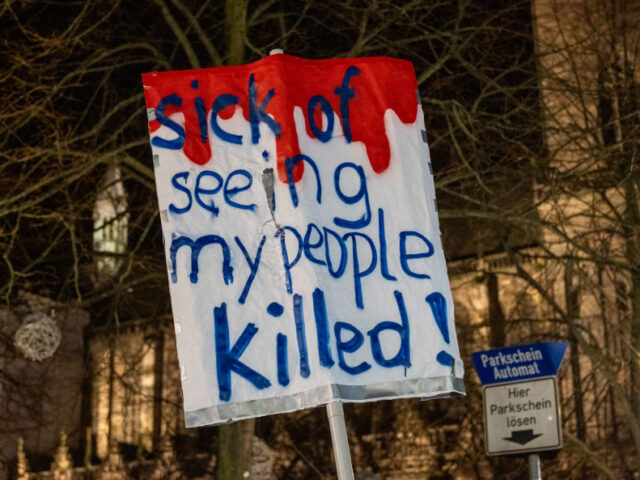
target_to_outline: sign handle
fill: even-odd
[[[540,458],[538,454],[528,454],[529,472],[529,476],[530,480],[542,480],[541,471]]]
[[[335,400],[328,403],[326,407],[329,421],[338,480],[353,480],[354,478],[350,455],[350,453],[342,403]]]

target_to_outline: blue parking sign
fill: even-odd
[[[526,379],[556,375],[568,346],[568,342],[562,341],[558,342],[547,342],[513,346],[473,353],[472,358],[474,366],[483,385],[517,381]]]

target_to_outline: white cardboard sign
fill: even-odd
[[[404,397],[431,397],[464,392],[463,371],[453,321],[453,307],[440,236],[434,186],[422,110],[416,97],[417,85],[410,62],[381,58],[310,61],[276,54],[248,66],[143,74],[176,334],[187,426],[195,426],[316,406],[333,400],[358,401]]]

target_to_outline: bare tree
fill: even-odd
[[[560,4],[534,1],[537,25],[534,39],[530,2],[433,2],[376,0],[325,2],[283,0],[198,2],[187,0],[56,2],[22,2],[6,0],[0,7],[0,23],[6,33],[0,56],[7,68],[0,76],[5,106],[0,114],[0,273],[0,296],[12,308],[20,290],[35,291],[91,311],[92,325],[112,332],[134,319],[165,319],[170,310],[140,76],[145,71],[234,65],[259,59],[278,46],[290,54],[312,58],[387,55],[410,59],[415,65],[436,175],[446,252],[450,258],[505,256],[513,261],[507,269],[491,268],[475,263],[468,272],[483,283],[490,300],[488,323],[461,323],[462,335],[474,343],[488,325],[495,345],[510,339],[568,338],[572,341],[569,415],[571,453],[562,457],[567,470],[588,460],[605,476],[632,469],[638,457],[639,373],[637,355],[640,344],[636,174],[637,136],[637,45],[629,3],[572,2],[584,31],[573,31]],[[366,429],[379,432],[395,425],[445,426],[458,437],[460,456],[447,460],[477,478],[489,478],[493,467],[503,479],[516,477],[521,469],[484,463],[478,432],[479,389],[471,387],[469,404],[424,407],[426,419],[415,421],[419,406],[388,412],[378,405],[352,409],[355,450],[371,449],[362,438]],[[250,463],[250,456],[238,462],[236,451],[267,427],[280,433],[276,442],[292,454],[286,478],[327,477],[333,472],[325,443],[306,436],[305,420],[323,434],[317,411],[221,427],[217,440],[219,478],[241,478]],[[127,206],[102,224],[94,216],[96,201],[110,188],[109,173],[118,168]],[[127,219],[126,250],[94,251],[94,235]],[[535,307],[506,309],[501,280],[512,276],[537,303]],[[117,274],[98,281],[94,268],[98,259],[109,259]],[[617,437],[634,456],[611,452],[597,442]],[[606,435],[598,433],[602,419],[592,411],[606,405]],[[441,460],[452,444],[441,440]],[[607,385],[593,396],[594,382]]]

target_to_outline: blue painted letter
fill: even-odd
[[[288,369],[287,340],[287,336],[281,333],[277,333],[277,367],[278,383],[282,386],[286,386],[290,383]]]
[[[231,94],[221,94],[213,102],[210,122],[213,132],[222,140],[234,144],[242,145],[242,136],[227,132],[220,127],[218,123],[218,114],[225,108],[229,106],[238,104],[238,97]]]
[[[252,260],[246,249],[239,238],[240,237],[235,237],[236,244],[239,246],[250,269],[250,274],[246,282],[242,292],[238,300],[240,304],[244,304],[259,267],[262,249],[267,237],[263,235],[256,253],[255,260]]]
[[[355,96],[355,90],[349,87],[350,77],[359,75],[359,69],[354,66],[347,67],[347,69],[343,78],[342,85],[334,90],[335,94],[340,96],[341,119],[344,133],[347,143],[351,143],[352,137],[350,126],[349,107],[349,100]]]
[[[334,174],[334,184],[337,195],[343,202],[349,205],[353,205],[364,197],[365,213],[358,220],[349,220],[337,217],[334,217],[333,221],[337,225],[344,228],[357,229],[367,226],[371,220],[371,213],[365,175],[362,167],[350,162],[346,162],[339,165]],[[342,170],[348,167],[354,169],[357,174],[360,183],[359,190],[352,196],[348,196],[344,194],[340,186],[340,178]]]
[[[355,375],[363,372],[371,368],[371,365],[367,362],[363,362],[356,366],[352,367],[345,362],[344,353],[353,353],[361,346],[364,340],[363,334],[354,326],[345,322],[336,322],[334,326],[334,330],[336,338],[338,361],[339,368],[352,375]],[[348,330],[354,335],[347,341],[342,340],[342,330]]]
[[[188,181],[189,172],[185,171],[186,172],[180,172],[174,175],[171,180],[173,187],[180,191],[185,193],[187,197],[187,205],[184,207],[176,207],[172,202],[169,206],[169,212],[177,214],[181,214],[189,211],[192,205],[192,198],[189,189],[179,183],[178,184],[178,179],[183,178],[186,186],[187,179]]]
[[[197,177],[194,192],[196,203],[206,210],[211,212],[213,216],[217,216],[219,212],[219,208],[215,206],[214,198],[211,198],[211,203],[207,204],[201,197],[201,195],[214,195],[221,189],[223,182],[222,177],[214,171],[204,170]],[[200,186],[204,178],[212,178],[218,183],[214,188],[204,188]]]
[[[329,326],[326,311],[326,307],[323,290],[316,288],[313,293],[314,314],[318,341],[318,347],[320,363],[322,366],[329,367],[333,366],[335,362],[332,358],[329,340]]]
[[[384,210],[380,208],[378,209],[379,229],[379,243],[380,255],[381,271],[383,278],[392,281],[397,281],[397,278],[389,273],[388,266],[387,250],[386,237],[384,215]]]
[[[334,278],[340,278],[346,269],[347,257],[347,248],[345,243],[338,233],[323,226],[325,249],[325,256],[329,273]],[[329,237],[333,237],[337,241],[340,248],[340,262],[338,268],[334,271],[329,242]]]
[[[367,333],[371,338],[371,347],[374,360],[380,365],[387,368],[398,366],[410,367],[410,335],[408,318],[402,294],[398,291],[393,291],[398,307],[401,323],[400,325],[394,322],[385,321],[378,324]],[[398,352],[392,359],[386,359],[384,356],[380,339],[380,333],[385,330],[397,331],[400,336],[400,347]]]
[[[177,283],[177,268],[176,259],[178,250],[183,246],[187,246],[191,248],[191,266],[190,281],[194,284],[198,282],[198,270],[199,272],[198,262],[200,251],[206,246],[210,244],[219,244],[223,253],[222,273],[225,284],[233,283],[233,269],[231,266],[231,258],[229,249],[227,244],[222,237],[215,235],[206,235],[194,240],[186,236],[177,237],[173,239],[170,248],[170,258],[172,265],[171,279],[172,283]]]
[[[292,282],[290,270],[296,265],[300,258],[302,253],[301,245],[302,243],[302,238],[295,228],[289,226],[285,226],[277,230],[275,236],[280,238],[281,251],[284,270],[285,268],[285,278],[287,293],[292,294]],[[296,238],[298,244],[297,247],[297,251],[293,261],[288,260],[290,257],[287,248],[285,237],[285,230],[288,230],[292,232]]]
[[[431,279],[430,275],[414,272],[409,267],[408,260],[422,258],[427,258],[433,255],[434,251],[434,248],[431,242],[425,237],[419,233],[414,231],[401,231],[399,240],[400,246],[400,260],[403,271],[408,275],[415,278],[424,279]],[[421,240],[427,246],[427,251],[418,253],[408,254],[406,246],[407,238],[410,237],[415,237]]]
[[[182,98],[176,94],[172,94],[161,99],[156,108],[156,120],[162,125],[170,129],[177,134],[177,138],[170,140],[163,139],[157,136],[152,139],[152,146],[174,150],[178,150],[183,147],[185,139],[185,129],[177,123],[165,116],[165,111],[166,105],[171,105],[182,106]]]
[[[263,389],[268,388],[271,384],[269,380],[240,361],[239,358],[248,346],[258,329],[252,322],[248,324],[234,345],[230,349],[229,328],[226,309],[226,303],[222,303],[220,307],[214,308],[214,318],[216,361],[217,377],[219,393],[219,397],[221,401],[229,401],[232,392],[231,383],[231,373],[232,371],[244,378],[251,383],[258,389]]]
[[[258,207],[254,204],[240,204],[232,200],[232,197],[243,191],[248,190],[252,185],[253,180],[251,175],[247,170],[239,169],[230,173],[225,182],[224,189],[224,198],[227,204],[236,208],[254,211]],[[239,176],[244,177],[247,181],[247,183],[243,185],[235,187],[229,187],[231,180],[235,176]]]
[[[286,158],[285,163],[286,175],[292,201],[294,207],[297,207],[298,203],[298,197],[293,176],[293,168],[299,163],[303,161],[307,162],[307,164],[311,166],[316,176],[317,188],[317,193],[316,197],[318,204],[321,204],[322,190],[321,180],[318,169],[314,161],[310,157],[300,154],[290,158]]]
[[[326,262],[315,257],[313,255],[311,251],[313,249],[317,249],[321,247],[323,243],[323,234],[321,230],[313,223],[309,223],[304,238],[303,248],[305,255],[309,261],[321,265],[326,265]],[[318,236],[318,241],[311,243],[311,234],[315,231]]]
[[[260,133],[259,128],[260,122],[265,122],[278,139],[281,135],[281,128],[280,124],[270,117],[265,111],[268,103],[274,95],[275,91],[272,87],[269,91],[259,107],[257,101],[257,88],[255,82],[254,76],[252,73],[249,80],[249,87],[248,91],[250,114],[250,119],[252,138],[252,143],[255,144],[259,143]]]
[[[298,347],[300,362],[300,373],[303,378],[309,377],[310,373],[306,340],[303,312],[302,298],[299,294],[294,294],[293,299],[293,305],[294,317]]]
[[[352,251],[353,273],[356,306],[360,309],[364,308],[361,283],[361,278],[371,274],[375,269],[377,262],[377,257],[375,247],[373,242],[369,237],[364,234],[356,232],[351,232],[344,235],[345,242],[350,238],[352,239]],[[364,271],[360,270],[357,242],[357,237],[365,239],[369,245],[371,253],[371,260],[369,266]]]
[[[314,136],[319,140],[324,143],[328,142],[332,136],[334,125],[334,112],[329,102],[325,98],[320,95],[316,95],[311,97],[308,103],[307,116],[310,128]],[[318,104],[320,105],[322,111],[327,119],[327,127],[324,131],[316,125],[314,114],[315,109]]]

